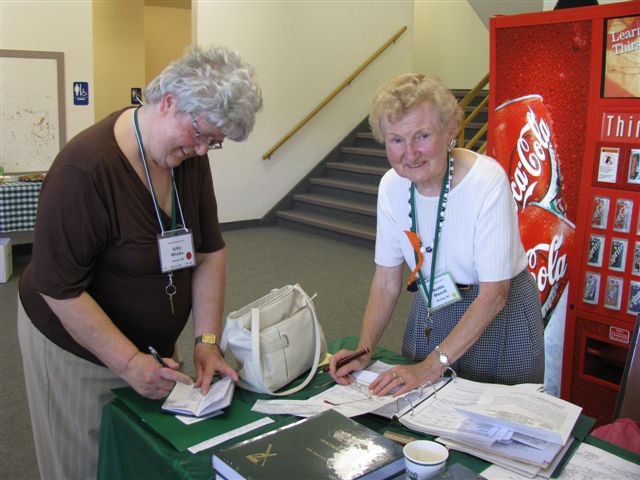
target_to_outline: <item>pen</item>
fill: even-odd
[[[162,367],[169,368],[169,367],[164,361],[160,355],[154,347],[150,346],[149,345],[148,349],[151,354],[161,365]]]
[[[357,359],[365,355],[370,352],[369,348],[366,347],[350,355],[339,360],[336,364],[336,370],[351,362],[352,361]]]

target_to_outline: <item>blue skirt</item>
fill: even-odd
[[[522,383],[544,383],[544,329],[539,294],[533,277],[526,269],[511,280],[507,302],[502,311],[497,315],[473,346],[451,366],[459,376],[473,381],[511,385]],[[456,325],[479,293],[479,285],[472,285],[468,289],[460,291],[463,300],[432,313],[432,319],[427,326],[427,308],[422,295],[417,292],[412,303],[403,339],[403,355],[419,362],[427,357],[436,346],[443,342]],[[429,335],[424,334],[427,327],[431,328]]]

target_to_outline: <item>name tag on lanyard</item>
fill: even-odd
[[[444,272],[434,277],[433,292],[431,299],[431,310],[436,311],[461,300],[462,298],[456,285],[452,277],[449,272]],[[426,293],[421,286],[420,290],[428,306],[428,301]]]
[[[157,236],[160,258],[161,269],[163,273],[169,272],[189,267],[195,266],[195,258],[192,233],[188,227],[176,230],[166,231]]]

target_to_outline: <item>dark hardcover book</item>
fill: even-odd
[[[433,477],[433,480],[486,480],[486,477],[482,476],[482,475],[475,472],[462,464],[455,463],[445,467],[443,470]]]
[[[229,447],[215,451],[212,458],[213,467],[217,477],[230,480],[281,479],[329,479],[342,480],[361,479],[374,480],[391,478],[404,470],[404,459],[401,445],[333,410],[324,412]]]

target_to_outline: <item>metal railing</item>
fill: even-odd
[[[458,145],[471,149],[475,146],[486,133],[488,129],[488,124],[486,121],[478,131],[469,141],[465,143],[465,130],[480,112],[488,105],[490,95],[486,95],[485,97],[463,121],[458,136]],[[478,95],[480,91],[485,89],[489,82],[489,74],[487,73],[485,77],[459,102],[460,107],[464,110]],[[486,146],[487,142],[485,141],[475,150],[481,154],[486,152]]]
[[[315,108],[308,114],[295,126],[276,143],[273,147],[263,154],[262,158],[265,160],[270,158],[272,154],[287,141],[305,125],[315,115],[347,86],[370,64],[383,52],[391,45],[407,30],[407,26],[404,26],[374,53],[344,81],[332,92]]]

